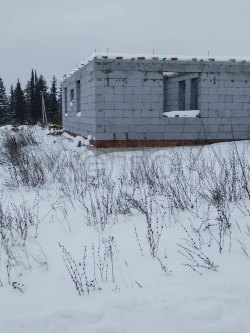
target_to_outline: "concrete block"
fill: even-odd
[[[158,71],[159,72],[150,71],[146,71],[145,74],[145,78],[150,79],[154,79],[163,80],[163,73]]]
[[[199,98],[199,102],[202,103],[209,103],[211,99],[211,97],[208,93],[208,95],[203,94],[205,95],[200,95]]]
[[[131,130],[130,131],[131,126],[130,125],[122,124],[118,124],[116,125],[115,126],[115,132],[130,132]]]
[[[117,110],[131,110],[132,108],[132,102],[124,101],[120,102],[115,102],[114,104],[114,108]]]
[[[146,140],[146,132],[142,133],[136,132],[132,132],[128,133],[128,139],[131,140]]]
[[[146,73],[142,71],[129,71],[125,72],[127,73],[127,78],[130,79],[143,79],[146,75]]]
[[[132,109],[135,110],[139,110],[143,109],[143,105],[142,104],[144,103],[140,102],[132,102]]]
[[[250,112],[250,103],[243,103],[243,110],[249,110]]]
[[[105,117],[105,110],[103,109],[99,110],[96,110],[95,115],[93,116],[97,117],[95,118],[102,117],[100,118]]]
[[[105,131],[105,125],[99,124],[100,125],[96,125],[96,132],[99,133],[104,133]]]
[[[162,114],[163,110],[163,100],[162,100],[158,102],[152,102],[151,105],[151,109],[155,111],[156,110],[162,111],[161,112]]]
[[[120,95],[116,94],[106,94],[105,97],[105,101],[108,102],[122,102],[124,97],[124,95]],[[129,96],[127,95],[125,95],[125,96]]]
[[[206,133],[210,132],[208,133],[213,132],[218,132],[219,128],[219,125],[217,124],[208,124],[210,125],[205,125],[204,124],[203,129]]]
[[[131,120],[131,125],[148,125],[152,123],[151,120],[151,118],[134,117],[129,118],[127,118]]]
[[[123,94],[127,95],[128,94],[132,94],[133,92],[133,88],[131,87],[126,87],[128,86],[122,87],[115,87],[114,85],[113,89],[113,93],[116,94],[122,95]]]
[[[127,103],[128,102],[137,102],[141,101],[141,97],[142,99],[141,95],[123,95],[122,97],[122,101]]]
[[[214,125],[219,124],[221,123],[220,119],[216,118],[203,118],[201,119],[202,123],[202,126],[210,125]]]
[[[159,115],[154,111],[156,110],[152,111],[154,110],[148,110],[144,109],[142,110],[141,111],[141,117],[145,118],[149,118],[154,116],[154,117]]]
[[[250,95],[250,87],[246,87],[248,88],[243,88],[243,94],[246,95]]]
[[[202,95],[209,95],[209,89],[211,88],[207,87],[202,87],[204,86],[200,85],[199,90],[199,94]]]
[[[184,134],[186,132],[191,133],[196,132],[200,132],[204,131],[204,127],[202,125],[192,124],[187,124],[183,125],[183,130]]]
[[[136,110],[131,109],[127,110],[122,110],[123,112],[124,117],[136,117],[141,118],[143,119],[141,115],[141,113],[142,115],[141,110]]]
[[[226,103],[222,103],[216,102],[218,103],[214,102],[209,102],[209,110],[225,110],[226,106]]]
[[[110,71],[104,70],[96,70],[95,73],[95,77],[96,81],[98,79],[104,79],[108,77],[108,73],[110,73]]]
[[[232,132],[232,124],[220,124],[218,127],[219,132]]]
[[[143,80],[142,81],[142,86],[147,87],[163,87],[163,80],[155,79],[145,79]]]
[[[217,87],[219,88],[215,87],[210,87],[209,90],[209,94],[221,95],[222,94],[227,94],[227,88],[223,88]]]
[[[114,110],[115,108],[115,102],[109,102],[106,101],[102,102],[96,102],[96,109],[100,109],[99,110],[103,109],[107,110],[106,109]]]
[[[244,95],[244,93],[243,88],[227,88],[227,94],[230,95],[234,95],[232,96],[239,95]]]
[[[131,70],[131,61],[123,61],[125,60],[119,61],[119,60],[115,62],[112,62],[111,65],[111,71],[117,70],[118,71],[127,71]]]
[[[226,109],[237,110],[241,110],[243,107],[243,103],[235,102],[231,103],[225,103],[225,107]]]
[[[96,133],[95,135],[95,139],[98,140],[113,140],[114,138],[114,134],[112,133]]]
[[[166,125],[162,124],[163,125],[151,125],[153,124],[149,125],[148,126],[148,132],[165,132],[166,128]],[[149,124],[150,124],[150,118],[149,120]]]
[[[132,123],[131,118],[127,117],[115,117],[114,119],[114,123],[115,127],[117,125],[132,125]]]
[[[148,118],[150,119],[150,124],[155,125],[162,125],[163,121],[163,119],[159,117],[152,117]]]
[[[151,92],[151,88],[149,87],[133,87],[132,89],[132,93],[137,95],[140,94],[138,95],[150,94]]]
[[[209,140],[213,139],[214,140],[225,139],[226,135],[225,137],[225,133],[221,133],[217,131],[216,132],[206,131],[205,136],[204,138]]]
[[[233,88],[235,84],[236,83],[232,80],[228,80],[224,81],[224,84],[225,88]],[[228,95],[228,92],[227,93]]]
[[[148,125],[133,125],[129,127],[131,128],[130,129],[129,132],[131,133],[144,132],[148,132]]]
[[[114,87],[106,87],[102,86],[100,87],[101,86],[97,87],[96,86],[95,91],[96,96],[98,94],[102,94],[104,95],[109,94],[114,94]],[[83,103],[85,100],[86,99],[83,99]]]
[[[205,136],[204,137],[204,133],[196,132],[189,132],[191,133],[186,132],[185,133],[181,133],[181,135],[180,136],[182,140],[204,140]]]
[[[149,140],[164,140],[164,133],[162,132],[147,132],[146,135],[146,139]]]
[[[106,80],[105,78],[104,84],[105,86],[118,87],[126,87],[127,85],[127,81],[126,77],[125,79],[111,79],[107,78]]]
[[[195,125],[201,125],[202,123],[202,118],[179,118],[179,119],[177,118],[178,123],[176,124],[190,125],[188,124]]]
[[[163,71],[162,65],[162,61],[158,61],[154,60],[150,61],[147,60],[147,63],[143,62],[144,61],[138,60],[136,66],[137,64],[137,70],[145,72],[158,72]]]
[[[141,98],[142,102],[146,102],[153,103],[160,102],[162,100],[162,96],[160,95],[154,95],[148,94],[150,95],[142,95]]]
[[[118,70],[116,71],[112,70],[110,71],[112,72],[108,73],[108,77],[111,79],[123,79],[127,78],[127,72],[125,71]]]
[[[106,95],[99,93],[97,93],[95,97],[96,101],[97,102],[101,102],[105,100],[104,97],[106,97]]]
[[[124,113],[123,110],[119,110],[115,109],[116,110],[104,110],[104,114],[106,118],[122,117],[123,117]]]
[[[126,85],[129,87],[138,87],[142,86],[142,81],[144,80],[140,79],[132,79],[128,78],[126,82]]]
[[[250,103],[249,95],[236,95],[234,96],[233,97],[233,101],[234,103],[241,102],[247,103],[247,101],[250,105],[249,101]]]
[[[220,119],[227,118],[228,118],[232,117],[233,113],[233,111],[228,109],[223,110],[221,113],[221,110],[219,114],[220,118]]]
[[[163,139],[166,140],[182,140],[182,133],[170,132],[172,133],[168,132],[164,132],[166,133],[163,133]]]
[[[232,122],[233,124],[242,125],[250,125],[250,118],[249,116],[247,117],[242,118],[244,117],[234,118],[232,118]]]
[[[225,96],[227,95],[218,95],[218,102],[221,103],[225,103]]]
[[[249,126],[248,124],[244,125],[246,124],[233,124],[233,131],[236,132],[248,132],[249,130]]]
[[[238,140],[249,140],[250,138],[250,132],[248,131],[246,132],[234,132],[233,135],[233,139]]]
[[[199,100],[199,110],[201,111],[201,115],[203,111],[208,110],[209,110],[209,103],[207,102],[200,102]]]
[[[249,113],[248,110],[232,110],[232,117],[237,117],[235,118],[244,117],[249,117]]]
[[[104,118],[96,118],[96,125],[113,125],[114,123],[114,119],[116,119],[112,117],[108,118],[106,117]]]
[[[184,125],[180,124],[177,124],[173,125],[164,125],[164,132],[175,133],[182,133],[184,128]]]
[[[104,128],[104,132],[107,133],[115,133],[116,129],[116,125],[105,125]]]
[[[230,125],[231,127],[232,123],[232,118],[230,117],[224,117],[226,118],[221,118],[219,122],[218,123],[222,125]],[[236,119],[235,117],[234,119]]]
[[[116,133],[116,140],[126,140],[127,138],[127,133],[118,132],[120,133]]]
[[[233,101],[233,95],[225,95],[224,98],[226,103],[232,103]]]
[[[95,87],[104,87],[104,79],[100,78],[98,79],[96,79],[95,82]]]

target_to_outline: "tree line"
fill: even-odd
[[[26,125],[30,124],[33,125],[42,122],[42,97],[44,100],[48,122],[54,124],[61,124],[61,85],[58,92],[58,84],[54,75],[49,89],[43,74],[38,76],[36,71],[32,69],[31,76],[24,89],[22,89],[20,81],[18,80],[15,87],[11,86],[9,95],[7,95],[3,80],[0,76],[0,126],[9,124],[18,125]]]

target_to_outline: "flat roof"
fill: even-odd
[[[210,56],[200,56],[166,55],[146,54],[140,53],[134,54],[112,53],[94,53],[89,57],[81,62],[80,64],[75,67],[68,73],[64,75],[63,80],[64,80],[70,77],[87,64],[95,59],[100,59],[106,60],[104,59],[117,60],[134,60],[165,61],[174,61],[203,62],[201,61],[210,62],[220,62],[243,63],[250,62],[250,57],[218,56],[214,57]]]

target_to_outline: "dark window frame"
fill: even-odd
[[[186,80],[180,80],[182,81],[178,81],[178,110],[181,111],[185,111],[186,109]]]
[[[68,90],[66,86],[64,89],[64,113],[67,114],[68,112]]]
[[[79,80],[77,81],[76,82],[76,111],[77,113],[81,112],[81,81]]]
[[[193,110],[198,110],[198,91],[199,81],[198,77],[191,79],[190,96],[190,109]]]

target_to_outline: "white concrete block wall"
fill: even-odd
[[[216,140],[231,139],[250,139],[250,64],[244,63],[207,62],[149,60],[131,60],[95,59],[78,72],[68,79],[64,81],[63,86],[68,88],[68,104],[70,101],[69,94],[77,79],[81,79],[82,113],[81,117],[75,117],[75,110],[68,111],[68,117],[63,118],[64,128],[85,136],[91,134],[97,140],[197,140],[212,139]],[[201,112],[201,118],[163,118],[163,72],[185,72],[187,81],[190,82],[191,77],[199,76],[199,108]],[[176,86],[178,86],[178,78],[171,80],[168,94],[170,95],[168,109],[176,110],[176,98],[170,99],[176,95]],[[190,105],[190,83],[186,84],[186,106]]]
[[[73,75],[69,79],[64,80],[63,85],[63,104],[63,125],[64,129],[70,132],[81,135],[85,137],[89,135],[94,136],[96,129],[95,102],[96,104],[95,87],[94,64],[95,63],[91,62]],[[77,117],[76,102],[76,82],[80,79],[81,101],[81,115]],[[70,105],[70,90],[74,88],[74,94],[75,100],[73,106]],[[64,95],[66,86],[67,88],[67,118],[65,115],[65,97]]]

